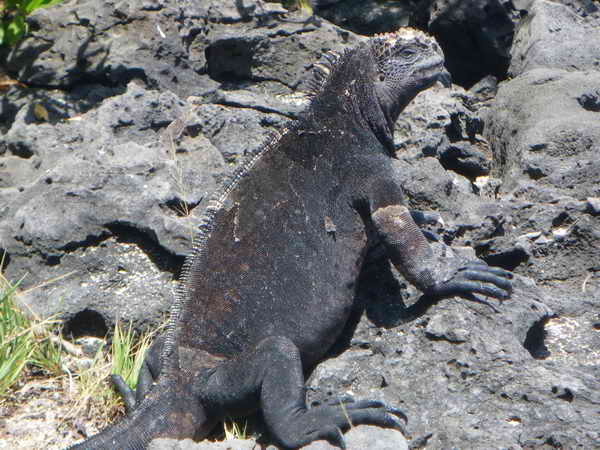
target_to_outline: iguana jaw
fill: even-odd
[[[424,74],[430,74],[429,76],[425,75],[431,82],[431,85],[437,81],[441,82],[444,87],[450,88],[452,83],[452,78],[449,72],[445,69],[444,64],[444,57],[435,57],[416,66],[415,72],[420,72]]]
[[[437,81],[439,81],[444,87],[449,88],[452,86],[452,78],[450,74],[447,70],[446,71],[445,69],[438,73],[437,77]]]

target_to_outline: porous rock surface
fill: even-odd
[[[407,442],[401,433],[398,431],[370,426],[361,425],[353,428],[345,434],[346,445],[348,450],[363,450],[369,448],[380,450],[408,450]],[[190,439],[181,441],[170,439],[154,439],[147,450],[256,450],[260,448],[266,450],[277,450],[276,445],[263,445],[258,443],[253,439],[231,439],[219,442],[206,442],[196,443]],[[315,441],[303,447],[302,450],[333,450],[337,448],[326,441]]]
[[[271,131],[280,129],[307,104],[301,88],[322,51],[356,45],[362,38],[351,30],[372,33],[408,23],[435,33],[447,53],[449,68],[462,86],[432,88],[415,99],[396,124],[397,169],[411,207],[439,211],[446,225],[429,229],[439,238],[433,249],[453,257],[453,264],[474,256],[516,272],[514,296],[496,308],[454,299],[423,306],[416,291],[374,250],[360,278],[356,312],[329,359],[316,367],[308,382],[308,399],[314,404],[339,395],[379,398],[402,408],[408,416],[411,448],[600,448],[600,113],[598,39],[600,16],[593,3],[535,1],[457,1],[373,2],[374,14],[357,21],[355,11],[370,2],[319,2],[315,17],[287,14],[280,4],[261,1],[69,1],[34,13],[30,19],[30,36],[14,49],[0,51],[0,66],[21,83],[4,91],[0,111],[0,239],[5,277],[22,280],[20,299],[41,315],[62,314],[66,334],[103,336],[118,317],[142,326],[158,323],[171,302],[173,285],[210,195],[245,155],[255,152]],[[188,448],[226,448],[221,444],[204,442]]]

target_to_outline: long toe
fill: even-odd
[[[476,303],[482,304],[488,307],[494,311],[496,313],[500,313],[500,312],[494,305],[489,302],[479,298],[473,294],[469,293],[461,296],[463,298]]]
[[[406,414],[401,410],[398,408],[387,406],[386,407],[386,411],[389,413],[401,418],[405,423],[408,423],[408,418]]]
[[[462,270],[472,270],[485,271],[493,274],[499,276],[510,279],[514,278],[513,277],[513,273],[499,267],[489,266],[486,263],[482,262],[480,263],[470,263],[465,266]]]
[[[463,272],[462,275],[465,278],[470,280],[481,281],[493,284],[504,290],[509,291],[511,288],[512,284],[509,279],[486,270],[476,270],[470,269]]]
[[[381,409],[388,413],[392,414],[403,419],[406,424],[409,421],[406,415],[403,411],[398,408],[388,405],[386,402],[378,400],[361,400],[345,406],[348,410],[357,409],[361,409],[376,408]]]
[[[393,428],[398,430],[405,434],[406,432],[404,425],[395,415],[389,413],[383,408],[368,408],[364,409],[354,409],[346,411],[352,425],[374,425],[386,428]]]
[[[120,394],[122,398],[126,408],[128,415],[134,410],[136,406],[136,402],[134,394],[131,389],[120,375],[116,374],[111,374],[111,381],[113,385]]]
[[[456,291],[459,295],[465,295],[471,293],[476,293],[503,300],[509,298],[508,293],[504,290],[492,285],[476,281],[461,280],[459,281],[455,281],[454,283]]]

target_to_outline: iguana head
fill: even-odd
[[[376,68],[374,84],[376,92],[382,107],[386,110],[391,110],[392,120],[396,120],[399,113],[419,92],[430,87],[437,81],[441,81],[448,88],[452,82],[449,74],[444,67],[444,56],[440,47],[434,39],[423,32],[412,28],[404,28],[397,32],[380,35],[370,39],[368,46],[375,60]]]
[[[396,32],[377,35],[353,49],[345,52],[343,56],[334,56],[329,58],[330,62],[328,66],[319,65],[321,76],[320,88],[316,93],[315,100],[322,96],[327,103],[327,97],[332,96],[337,99],[346,97],[353,105],[353,109],[363,117],[391,152],[393,148],[393,126],[400,113],[418,93],[432,86],[436,81],[440,81],[449,88],[451,82],[450,76],[444,67],[444,54],[434,38],[421,31],[411,28],[403,28]]]
[[[435,40],[421,31],[410,28],[404,28],[397,32],[377,36],[369,40],[367,48],[375,63],[375,69],[369,73],[372,80],[376,100],[385,118],[386,127],[383,131],[379,129],[382,125],[374,117],[366,117],[372,127],[376,128],[387,146],[393,148],[393,132],[394,124],[401,112],[418,93],[430,87],[437,81],[441,81],[448,88],[452,82],[449,74],[444,67],[444,58],[442,50]],[[375,113],[368,104],[363,104],[362,108],[367,109],[367,115]]]

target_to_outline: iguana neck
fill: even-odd
[[[387,110],[383,108],[381,100],[373,90],[364,90],[365,85],[361,83],[361,86],[353,85],[352,102],[355,116],[360,118],[363,123],[369,128],[381,143],[391,157],[395,157],[395,150],[393,134],[394,125],[399,113],[393,110]]]
[[[304,116],[305,121],[307,118],[315,129],[329,128],[336,129],[340,128],[365,130],[372,133],[381,144],[389,156],[395,156],[395,150],[393,136],[393,128],[397,115],[392,111],[388,115],[382,108],[374,92],[366,92],[359,90],[358,86],[364,83],[356,83],[342,94],[334,93],[323,93],[313,101],[311,106]]]

